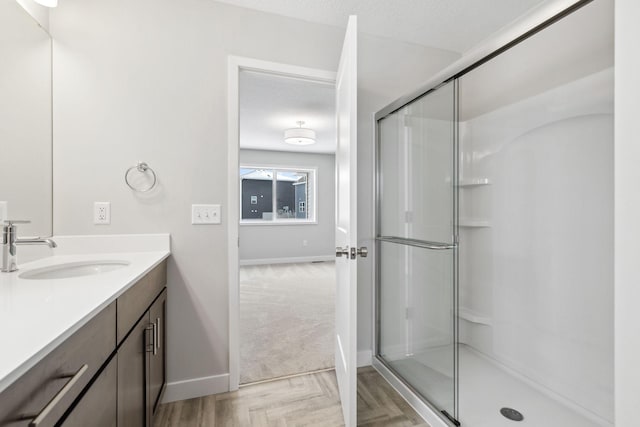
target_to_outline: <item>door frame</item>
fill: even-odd
[[[239,119],[239,73],[244,70],[253,71],[280,76],[296,78],[309,81],[335,84],[337,75],[335,71],[297,66],[289,64],[266,61],[252,58],[228,55],[227,77],[228,81],[227,104],[228,119],[227,124],[228,153],[227,194],[227,222],[228,281],[229,287],[228,339],[229,391],[233,391],[239,388],[240,375],[239,310],[239,225],[240,217],[239,206],[240,202],[239,193]]]

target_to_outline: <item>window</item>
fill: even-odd
[[[316,194],[315,190],[316,170],[312,169],[240,166],[240,180],[241,224],[275,224],[312,223],[316,222]]]

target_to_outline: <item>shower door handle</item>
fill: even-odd
[[[349,258],[349,248],[348,246],[344,247],[346,248],[336,247],[336,257],[338,258],[344,256],[348,258]]]

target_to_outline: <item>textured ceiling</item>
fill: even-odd
[[[335,153],[336,143],[335,116],[334,114],[335,92],[333,85],[246,71],[241,71],[240,76],[240,147],[244,149],[253,149],[283,151]],[[316,144],[305,146],[296,146],[284,143],[284,129],[297,127],[296,121],[305,121],[304,127],[316,130]]]
[[[225,3],[322,24],[345,27],[348,15],[353,14],[358,15],[358,25],[361,32],[417,44],[463,53],[479,42],[537,5],[554,0],[384,0],[217,0]]]

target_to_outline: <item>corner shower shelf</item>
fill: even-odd
[[[472,323],[480,324],[490,326],[492,325],[492,319],[488,316],[481,314],[469,309],[460,307],[458,310],[458,317]]]
[[[470,188],[488,185],[492,184],[488,178],[473,178],[471,179],[463,179],[458,182],[458,187],[465,188]]]
[[[462,219],[462,217],[459,221],[459,227],[468,228],[486,228],[491,227],[491,226],[490,222],[486,220],[470,219]]]

